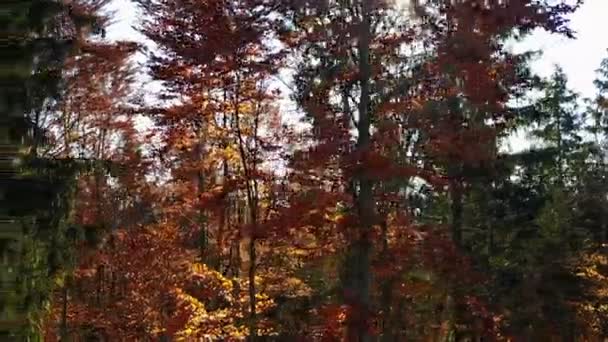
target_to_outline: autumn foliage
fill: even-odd
[[[504,340],[514,329],[514,313],[493,291],[504,290],[501,277],[513,272],[529,275],[524,262],[512,256],[510,246],[499,253],[495,235],[475,236],[506,223],[507,219],[485,219],[516,205],[501,197],[501,190],[516,198],[517,189],[506,188],[508,171],[518,169],[501,158],[499,142],[526,118],[509,103],[536,86],[527,66],[527,57],[506,49],[505,40],[539,28],[570,37],[566,17],[576,5],[549,5],[527,0],[513,0],[507,6],[494,1],[433,1],[404,10],[387,1],[136,0],[142,12],[140,32],[156,46],[148,56],[145,71],[163,86],[154,105],[135,95],[132,56],[138,45],[127,43],[91,43],[66,66],[69,85],[48,128],[53,155],[112,161],[110,172],[97,171],[82,175],[72,219],[85,228],[85,239],[78,244],[79,260],[57,289],[46,327],[49,342],[64,334],[80,340],[92,335],[109,340],[247,340],[366,341],[376,337],[384,341],[468,339]],[[602,272],[590,272],[590,265],[605,263],[600,254],[585,250],[569,270],[584,268],[598,299],[605,297]],[[596,310],[580,303],[572,306],[579,320],[601,326]],[[139,132],[134,124],[143,117],[150,121],[145,132]],[[534,224],[545,225],[539,208]],[[276,85],[286,76],[289,90]],[[532,336],[526,327],[521,336]]]

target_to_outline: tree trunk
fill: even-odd
[[[454,318],[455,306],[454,299],[452,295],[450,290],[446,295],[442,313],[440,319],[440,326],[438,332],[437,341],[444,342],[448,342],[450,337],[454,332]]]
[[[345,295],[346,303],[353,310],[347,319],[347,341],[371,341],[369,329],[370,296],[371,278],[371,253],[372,247],[370,239],[370,234],[372,229],[375,211],[375,205],[373,197],[373,182],[367,174],[366,170],[358,170],[357,178],[359,189],[356,204],[360,221],[357,231],[349,247],[349,257],[346,264],[346,271],[348,275],[345,286]],[[370,89],[371,67],[370,62],[371,22],[371,0],[362,0],[362,8],[358,44],[360,97],[358,109],[359,115],[357,149],[358,155],[364,159],[370,149],[370,129],[371,123],[370,102]]]
[[[248,221],[250,230],[247,234],[248,241],[246,254],[248,254],[249,264],[247,265],[248,291],[250,303],[249,314],[249,341],[257,341],[256,295],[255,279],[256,269],[256,250],[255,246],[259,220],[258,209],[258,191],[257,180],[254,178],[257,171],[256,159],[257,155],[251,156],[246,151],[246,143],[242,135],[240,120],[240,113],[239,109],[240,101],[240,90],[241,84],[240,76],[237,71],[236,78],[236,85],[234,102],[235,106],[234,119],[234,125],[241,164],[245,178],[246,202],[247,215],[245,216]],[[258,141],[258,117],[256,116],[254,120],[253,135],[255,145]],[[257,145],[252,151],[257,151]]]
[[[249,251],[250,261],[248,273],[248,279],[249,287],[248,289],[250,301],[250,317],[251,321],[250,330],[250,341],[255,341],[257,336],[256,327],[256,289],[255,285],[256,263],[256,254],[255,243],[256,239],[251,236],[249,244]]]
[[[205,213],[203,208],[200,208],[199,211],[198,220],[200,228],[200,248],[201,260],[206,261],[208,255],[207,251],[208,247],[208,236]],[[199,176],[199,196],[204,192],[202,184],[204,180],[201,173]]]
[[[61,314],[60,333],[60,340],[63,342],[68,340],[67,316],[68,296],[68,289],[67,278],[62,289],[62,310]]]
[[[462,247],[462,231],[463,201],[463,192],[462,185],[459,180],[455,179],[455,177],[451,177],[450,183],[451,217],[451,227],[452,237],[454,242],[458,248]]]
[[[393,329],[394,329],[392,322],[392,301],[393,303],[392,290],[395,280],[392,275],[385,279],[381,289],[381,300],[382,322],[383,322],[382,329],[382,333],[381,342],[391,342],[395,340]],[[382,222],[382,235],[383,243],[382,260],[387,263],[390,262],[390,258],[388,248],[387,226],[386,217]]]

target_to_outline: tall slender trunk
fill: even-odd
[[[562,121],[560,111],[557,111],[558,115],[556,127],[557,129],[557,147],[558,151],[557,156],[557,168],[559,184],[563,187],[564,185],[564,173],[563,166],[564,156],[562,138],[563,140],[562,133],[562,126],[561,128]]]
[[[383,321],[381,342],[391,342],[395,340],[394,328],[392,322],[392,306],[393,302],[392,289],[395,282],[394,276],[392,275],[385,279],[381,287],[381,300],[382,322]],[[383,262],[389,262],[388,239],[387,232],[388,230],[386,218],[382,222],[382,237],[383,241],[382,254],[382,258]]]
[[[200,227],[200,237],[199,244],[201,260],[205,261],[207,257],[208,237],[205,212],[202,206],[200,206],[198,214],[198,223]],[[203,160],[204,146],[205,143],[203,135],[204,133],[202,128],[199,128],[198,132],[198,139],[196,153],[196,159],[199,163]],[[204,193],[205,189],[205,175],[203,171],[199,169],[196,174],[197,188],[198,193],[199,197]]]
[[[224,249],[225,231],[229,228],[230,224],[229,220],[232,206],[232,197],[226,192],[226,187],[228,183],[230,170],[227,158],[223,156],[222,163],[222,170],[221,181],[225,191],[223,208],[221,209],[220,214],[219,221],[215,243],[216,243],[216,253],[217,257],[214,267],[223,274],[228,271],[224,268]],[[229,113],[225,111],[222,115],[222,121],[221,126],[225,133],[225,134],[222,138],[221,146],[224,150],[227,148],[229,143],[227,133],[229,129],[228,119]],[[223,98],[223,102],[227,104],[228,98],[228,89],[224,89]],[[229,266],[230,264],[230,260],[228,260]],[[231,255],[231,248],[229,253]]]
[[[200,251],[201,260],[206,261],[208,255],[207,251],[208,243],[208,234],[206,222],[206,218],[204,209],[200,206],[198,214],[198,222],[200,229],[199,245]],[[205,178],[203,172],[199,171],[197,176],[198,182],[198,193],[199,197],[203,195],[204,191],[204,184]]]
[[[462,219],[463,213],[463,188],[462,184],[458,178],[454,175],[449,178],[451,178],[449,187],[450,193],[451,228],[452,236],[453,240],[457,247],[462,248],[462,227],[463,223]]]
[[[217,235],[215,241],[215,252],[216,256],[214,259],[213,267],[220,272],[224,272],[223,266],[224,254],[224,235],[228,225],[229,207],[230,209],[229,203],[230,199],[227,195],[225,198],[224,207],[221,209],[220,214],[217,231]]]
[[[437,341],[446,342],[450,340],[450,336],[454,333],[455,319],[454,315],[455,311],[455,299],[452,293],[452,289],[449,289],[445,297],[444,308],[441,314],[440,321],[440,326],[438,330],[438,335],[436,339]]]
[[[450,182],[449,186],[450,198],[451,231],[452,235],[452,239],[457,249],[462,250],[463,246],[463,195],[464,193],[463,184],[459,176],[461,171],[456,172],[452,171],[450,175]],[[456,287],[450,285],[447,291],[441,325],[441,339],[447,341],[450,335],[456,333],[455,325],[458,320],[458,313],[456,304],[460,298]]]
[[[489,258],[493,256],[495,251],[495,238],[494,225],[492,221],[488,222],[485,222],[486,227],[485,227],[488,234],[488,258]]]
[[[239,278],[241,273],[241,264],[242,257],[240,245],[243,238],[241,232],[239,232],[233,244],[233,247],[235,251],[234,256],[235,260],[233,269],[234,269],[233,277]],[[237,190],[236,195],[234,202],[234,209],[236,221],[236,226],[240,227],[244,224],[243,221],[244,214],[240,204],[240,195]]]
[[[61,341],[67,341],[68,339],[67,317],[68,297],[68,283],[66,278],[66,281],[62,289],[62,307],[60,327],[60,335]]]
[[[346,280],[345,293],[346,304],[350,306],[353,311],[347,318],[347,341],[371,341],[368,320],[370,310],[371,264],[371,254],[372,248],[370,237],[375,215],[375,205],[373,197],[373,182],[364,168],[358,172],[356,179],[360,188],[355,202],[358,210],[359,222],[358,229],[349,247],[349,255],[346,266],[349,274]],[[371,0],[362,0],[361,13],[357,51],[359,59],[359,76],[360,94],[358,110],[359,114],[357,148],[358,155],[365,158],[370,149],[370,129],[371,123],[370,102],[370,89],[371,67],[370,62],[371,24]]]
[[[229,219],[231,204],[231,198],[227,193],[224,198],[224,207],[221,209],[220,214],[216,240],[217,252],[217,261],[215,267],[219,272],[224,272],[222,265],[224,256],[224,235],[226,230],[229,225],[228,219]],[[229,176],[229,168],[227,159],[224,157],[222,161],[222,178],[223,186],[226,188]],[[228,130],[228,114],[224,112],[222,123],[223,129]],[[223,142],[221,147],[225,148],[228,146],[227,142]],[[224,95],[224,103],[226,100],[226,95]]]
[[[96,305],[100,306],[101,304],[101,295],[103,279],[103,271],[104,273],[103,266],[102,266],[101,265],[97,267],[96,286],[95,295],[95,299]]]
[[[258,117],[259,113],[254,113],[255,117],[253,131],[253,140],[256,145],[253,149],[253,153],[250,149],[248,154],[246,143],[242,135],[240,123],[240,113],[239,109],[240,103],[240,93],[241,81],[240,76],[237,71],[236,78],[234,123],[241,164],[245,177],[245,186],[248,212],[249,226],[252,228],[248,235],[249,240],[247,252],[249,255],[249,263],[247,272],[248,282],[248,292],[250,301],[249,316],[249,340],[254,342],[257,338],[256,295],[255,279],[256,271],[256,235],[258,228],[258,191],[257,180],[255,179],[257,170],[256,159],[258,132]],[[251,152],[255,155],[250,156]]]
[[[250,301],[250,321],[251,319],[250,328],[250,341],[255,341],[257,336],[256,325],[256,289],[255,285],[256,263],[256,252],[255,245],[256,239],[251,236],[249,244],[249,251],[250,261],[248,273],[248,282],[249,286],[248,289]]]

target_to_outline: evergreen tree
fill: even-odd
[[[37,157],[37,147],[44,142],[44,135],[39,126],[40,113],[61,93],[62,66],[67,56],[77,52],[82,37],[95,30],[100,23],[94,12],[108,2],[104,1],[73,2],[69,4],[50,0],[31,0],[27,1],[13,1],[3,5],[0,17],[3,32],[7,35],[2,48],[0,76],[0,195],[0,233],[2,237],[1,253],[3,257],[0,312],[1,333],[9,339],[26,339],[39,337],[40,316],[48,302],[48,297],[61,268],[68,263],[70,256],[70,246],[75,236],[66,223],[70,213],[69,201],[74,178],[74,164],[45,161]]]
[[[565,74],[558,68],[549,79],[541,82],[541,95],[517,122],[519,129],[528,130],[537,144],[533,149],[513,154],[504,153],[499,156],[491,172],[481,181],[473,182],[464,200],[463,228],[470,233],[464,241],[477,264],[491,278],[485,291],[493,302],[504,310],[505,332],[520,339],[537,339],[552,335],[572,340],[587,327],[580,315],[580,304],[587,303],[594,290],[587,280],[578,276],[583,256],[594,249],[592,241],[601,235],[605,215],[599,208],[606,203],[603,170],[597,158],[597,149],[593,143],[584,139],[585,113],[579,108],[577,95],[568,88]]]

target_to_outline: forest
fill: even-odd
[[[596,67],[595,96],[586,98],[570,86],[567,74],[558,65],[549,77],[540,76],[530,67],[541,50],[516,51],[511,46],[538,31],[577,40],[569,18],[584,0],[136,0],[137,31],[146,41],[109,40],[106,32],[117,16],[106,8],[114,0],[3,0],[0,10],[3,36],[0,70],[0,342],[172,341],[537,342],[608,341],[608,56]],[[527,147],[514,151],[509,145],[515,135],[525,136]],[[144,83],[158,85],[153,92]]]

